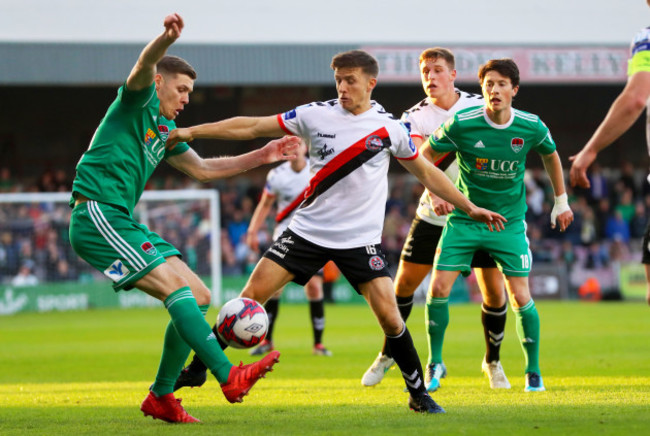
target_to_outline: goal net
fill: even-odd
[[[70,193],[13,193],[0,195],[0,315],[26,311],[77,310],[100,307],[137,307],[160,305],[159,301],[139,291],[114,293],[108,278],[78,257],[70,245],[68,233],[71,210],[68,205]],[[221,269],[219,196],[217,190],[162,190],[158,191],[145,191],[134,213],[135,218],[178,248],[184,260],[204,281],[212,291],[214,305],[221,304]]]

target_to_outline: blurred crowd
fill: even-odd
[[[650,210],[650,186],[646,180],[646,171],[626,162],[618,168],[602,168],[596,163],[590,171],[591,188],[586,190],[568,190],[571,206],[575,215],[575,221],[564,234],[550,228],[550,214],[553,204],[553,192],[543,169],[530,169],[526,174],[528,211],[527,215],[528,233],[534,262],[565,265],[569,268],[596,269],[609,267],[613,263],[640,261],[640,246]],[[66,203],[2,203],[0,210],[0,282],[17,286],[69,280],[92,280],[98,273],[78,258],[70,247],[68,233],[70,210]],[[146,189],[218,189],[220,197],[220,238],[223,275],[237,275],[250,273],[261,253],[251,251],[245,244],[246,229],[263,189],[266,171],[200,186],[180,174],[152,178]],[[200,274],[209,274],[210,256],[210,224],[207,200],[184,201],[142,202],[136,211],[150,228],[180,249],[186,262]],[[423,188],[410,174],[392,172],[389,176],[389,193],[382,244],[391,265],[396,266]],[[47,171],[35,181],[24,184],[13,179],[10,169],[0,167],[0,193],[17,192],[70,192],[72,176],[62,171]],[[271,243],[275,212],[272,211],[259,236],[262,253]]]

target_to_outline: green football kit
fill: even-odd
[[[527,277],[531,270],[532,258],[526,233],[525,213],[527,209],[524,179],[526,156],[531,149],[543,155],[554,153],[556,147],[548,129],[538,116],[512,108],[510,121],[502,125],[492,122],[487,115],[485,107],[475,107],[459,111],[429,138],[429,144],[436,152],[456,152],[459,168],[458,189],[476,205],[499,213],[506,218],[505,229],[499,232],[490,232],[486,225],[473,220],[463,211],[456,209],[450,214],[437,248],[433,267],[437,270],[459,271],[464,275],[470,274],[472,257],[475,251],[481,249],[487,251],[494,259],[503,274],[514,277]],[[532,299],[521,307],[514,307],[517,331],[525,358],[526,390],[544,390],[539,367],[539,348],[540,328],[539,315]],[[445,333],[449,318],[448,298],[435,298],[428,294],[425,314],[429,344],[429,366],[442,365],[442,351]],[[529,377],[539,377],[538,386],[528,386]],[[431,386],[435,388],[438,381],[434,380]]]
[[[176,127],[174,122],[159,115],[160,102],[154,85],[139,91],[129,91],[124,83],[97,129],[88,148],[77,165],[70,203],[73,208],[70,225],[70,242],[77,254],[112,280],[115,291],[132,289],[133,284],[171,256],[180,256],[180,252],[161,237],[133,219],[133,210],[144,190],[145,184],[159,163],[164,159],[186,152],[190,147],[185,143],[179,143],[172,152],[164,149],[169,132]],[[226,382],[232,367],[204,316],[209,308],[208,304],[198,306],[191,289],[184,285],[165,298],[164,304],[171,318],[166,330],[162,357],[151,392],[157,396],[170,394],[191,349],[195,350],[220,383]]]
[[[527,154],[532,150],[544,155],[553,153],[556,147],[548,129],[538,116],[512,108],[511,118],[506,124],[498,125],[491,121],[487,115],[485,107],[473,107],[458,112],[430,136],[429,145],[437,152],[456,152],[459,168],[458,189],[476,205],[499,213],[507,219],[504,231],[491,233],[485,224],[476,222],[459,208],[450,213],[437,249],[434,265],[437,270],[460,271],[464,276],[471,273],[471,260],[475,250],[486,250],[495,260],[500,270],[507,276],[528,276],[532,262],[526,231],[525,214],[527,209],[525,185],[523,181]]]
[[[170,256],[180,256],[179,251],[166,241],[133,218],[133,210],[144,190],[145,184],[161,160],[186,152],[190,147],[185,143],[179,143],[172,152],[165,149],[165,142],[170,130],[175,129],[175,123],[159,115],[159,100],[153,83],[151,86],[139,91],[129,91],[125,85],[119,88],[117,97],[111,105],[92,138],[90,146],[77,164],[70,205],[74,206],[76,200],[80,195],[89,200],[78,204],[73,209],[70,226],[70,241],[77,254],[112,280],[115,290],[126,289]]]

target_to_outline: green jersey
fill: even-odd
[[[172,152],[165,149],[165,144],[170,130],[176,127],[174,122],[159,115],[159,101],[154,84],[147,88],[139,91],[129,91],[124,84],[118,91],[117,97],[110,106],[95,133],[88,149],[81,158],[76,168],[76,176],[72,187],[73,195],[70,201],[71,207],[75,200],[75,193],[79,193],[90,199],[119,207],[131,214],[140,197],[149,178],[161,160],[187,151],[190,147],[185,143],[179,143]]]
[[[541,154],[549,154],[554,152],[556,147],[548,129],[538,116],[512,108],[511,118],[505,125],[498,125],[491,121],[487,115],[485,107],[474,107],[459,111],[432,134],[429,139],[429,145],[437,152],[456,152],[459,169],[459,177],[455,185],[476,205],[500,213],[509,221],[523,220],[527,209],[524,179],[526,156],[531,149]],[[456,208],[450,215],[450,219],[470,219],[468,215]]]

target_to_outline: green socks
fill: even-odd
[[[539,360],[540,321],[534,301],[531,299],[527,304],[519,308],[513,308],[516,318],[516,330],[521,343],[525,358],[526,364],[525,372],[535,372],[540,375]]]
[[[150,390],[158,396],[166,395],[173,392],[173,387],[179,374],[183,368],[191,349],[178,333],[171,320],[166,329],[162,355],[155,381]],[[200,312],[204,317],[211,305],[207,304],[199,306]]]
[[[435,298],[427,296],[425,315],[425,320],[428,337],[429,354],[428,359],[428,364],[442,363],[442,351],[445,332],[449,322],[449,298]]]
[[[173,392],[173,386],[192,348],[205,363],[221,384],[226,381],[232,366],[219,345],[209,325],[204,318],[209,305],[199,307],[189,287],[183,287],[171,294],[164,302],[171,318],[166,331],[162,356],[155,382],[151,390],[158,396]]]

